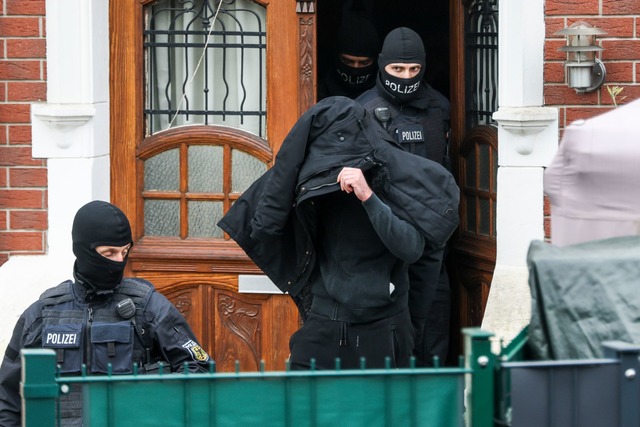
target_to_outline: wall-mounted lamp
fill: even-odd
[[[579,93],[591,92],[599,88],[604,82],[606,75],[606,70],[604,65],[596,56],[596,52],[605,50],[596,44],[596,36],[606,34],[606,32],[583,21],[578,21],[570,26],[554,34],[559,35],[567,36],[567,45],[558,49],[568,53],[568,58],[566,62],[566,66],[568,86],[575,89]]]

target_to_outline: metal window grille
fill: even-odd
[[[176,125],[201,124],[220,124],[246,130],[261,137],[265,137],[266,105],[266,47],[265,8],[249,0],[160,0],[145,7],[144,20],[145,98],[145,135],[148,136]]]
[[[495,124],[491,115],[498,109],[498,0],[472,0],[468,6],[465,27],[465,53],[467,65],[466,67],[467,125],[469,129],[481,124]]]

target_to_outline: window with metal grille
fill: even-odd
[[[145,109],[145,140],[139,150],[139,159],[143,161],[143,177],[144,235],[151,236],[191,238],[223,238],[223,232],[215,225],[232,203],[250,184],[264,173],[272,153],[266,141],[266,12],[265,8],[249,0],[159,0],[144,7]],[[194,137],[189,125],[216,125],[219,131]],[[170,133],[169,129],[183,133],[183,138]],[[171,143],[166,142],[167,134],[171,134]],[[153,145],[163,145],[157,150]]]
[[[147,136],[173,126],[192,124],[221,124],[248,131],[261,137],[265,136],[266,100],[265,92],[266,46],[265,8],[248,0],[227,0],[223,1],[205,0],[184,1],[176,0],[160,0],[145,8],[144,46],[146,71],[145,115]]]
[[[477,125],[488,124],[495,124],[492,118],[493,112],[497,111],[498,104],[498,0],[474,0],[469,2],[465,25],[465,56],[467,76],[466,81],[467,128],[470,129]]]

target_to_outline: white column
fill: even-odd
[[[497,261],[482,327],[508,342],[530,321],[530,298],[526,257],[530,241],[544,238],[543,193],[543,168],[549,164],[557,148],[558,138],[557,109],[543,106],[543,62],[545,29],[543,0],[534,0],[525,2],[499,2],[499,109],[493,116],[498,123],[498,149],[497,214]]]
[[[33,156],[48,159],[49,197],[49,255],[70,252],[70,232],[73,216],[81,205],[93,199],[109,200],[109,67],[108,0],[68,0],[62,1],[48,0],[46,4],[47,24],[47,103],[32,104]]]
[[[48,241],[47,254],[43,256],[12,256],[0,269],[0,348],[6,347],[14,325],[20,313],[46,289],[72,277],[73,257],[71,242],[71,226],[75,213],[80,206],[93,199],[109,200],[109,67],[108,0],[46,0],[47,102],[32,104],[32,157],[47,159],[48,173]]]

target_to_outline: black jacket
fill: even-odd
[[[312,107],[298,120],[285,139],[276,157],[275,164],[242,195],[218,224],[236,242],[279,289],[295,297],[304,287],[315,263],[313,234],[313,211],[304,207],[315,196],[338,190],[337,175],[343,167],[359,167],[369,175],[373,191],[400,218],[414,225],[432,245],[443,246],[458,225],[459,190],[451,174],[441,165],[402,150],[373,117],[367,114],[361,105],[347,97],[328,97]]]

